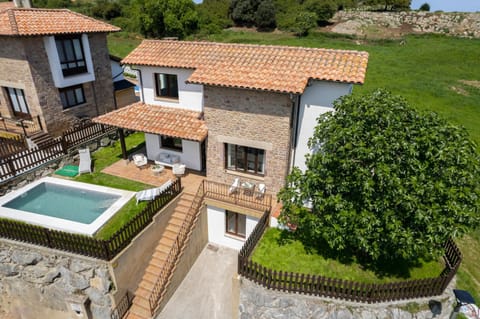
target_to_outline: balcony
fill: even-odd
[[[240,187],[233,192],[230,189],[231,186],[226,184],[205,180],[203,184],[204,190],[205,198],[214,200],[262,212],[271,209],[272,201],[272,196],[269,194],[262,193],[253,189],[245,189]]]

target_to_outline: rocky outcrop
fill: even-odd
[[[456,36],[465,37],[480,38],[480,13],[460,13],[456,12],[452,13],[434,12],[436,13],[410,11],[412,12],[380,12],[358,11],[341,11],[336,14],[332,20],[334,24],[330,31],[337,33],[350,34],[360,36],[366,36],[371,28],[381,28],[402,30],[402,34],[409,33],[427,33],[446,34]]]

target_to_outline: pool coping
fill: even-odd
[[[92,236],[120,209],[135,195],[135,192],[80,182],[50,177],[44,177],[29,184],[19,189],[0,197],[0,218],[4,218],[11,219],[62,231]],[[3,205],[31,189],[44,182],[50,183],[82,189],[107,193],[120,196],[120,198],[116,201],[105,211],[91,223],[87,224],[54,217],[46,216],[19,210],[3,207]]]

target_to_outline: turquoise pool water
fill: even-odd
[[[10,201],[1,205],[4,207],[25,211],[41,215],[53,217],[85,224],[90,224],[111,206],[116,201],[122,196],[118,195],[67,186],[51,183],[43,182]]]

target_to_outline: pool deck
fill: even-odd
[[[142,168],[138,168],[133,162],[126,160],[120,160],[102,170],[103,173],[147,184],[154,186],[160,186],[170,179],[175,179],[176,177],[172,172],[171,168],[165,167],[164,171],[158,174],[154,173],[151,168],[154,163],[150,162]],[[181,182],[184,192],[192,194],[195,194],[200,184],[206,177],[197,172],[192,172],[187,169],[185,174],[181,176]]]

